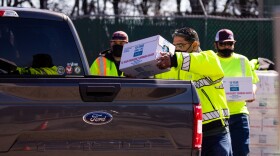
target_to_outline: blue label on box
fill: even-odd
[[[230,91],[239,91],[239,87],[230,87]]]
[[[142,55],[144,46],[144,44],[139,45],[135,46],[134,54],[133,57],[136,57]]]
[[[230,81],[230,91],[239,91],[239,85],[238,81]]]
[[[167,45],[163,45],[162,48],[162,52],[169,52],[169,47]]]

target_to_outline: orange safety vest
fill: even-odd
[[[118,70],[114,62],[110,60],[103,56],[99,56],[93,63],[90,68],[90,71],[92,75],[109,76],[119,76],[118,74]],[[123,73],[120,75],[123,76]]]

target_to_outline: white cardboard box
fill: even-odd
[[[255,101],[251,102],[252,103],[247,104],[247,107],[251,109],[278,109],[279,105],[278,101],[278,97],[274,97],[276,96],[272,94],[268,95],[270,94],[259,95],[261,94],[256,94],[256,98]]]
[[[278,132],[273,132],[275,133],[269,132],[271,133],[263,132],[250,132],[250,146],[253,147],[266,147],[272,149],[270,150],[274,150],[278,149]]]
[[[272,95],[274,94],[279,95],[277,94],[279,86],[278,79],[278,73],[275,71],[269,70],[271,71],[256,71],[256,72],[258,76],[260,81],[257,83],[257,87],[258,89],[257,94],[263,95],[264,94],[268,94]]]
[[[244,100],[253,99],[253,93],[252,82],[252,78],[250,77],[225,77],[223,80],[223,84],[225,89],[226,95],[228,101],[240,101]]]
[[[174,53],[175,49],[175,46],[173,45],[168,41],[159,35],[156,35],[151,37],[132,42],[125,44],[123,48],[121,60],[119,69],[125,73],[127,75],[136,76],[134,77],[142,78],[152,76],[160,73],[165,72],[170,70],[170,68],[163,70],[159,69],[156,65],[157,65],[157,61],[156,59],[159,52],[169,52]]]
[[[279,127],[279,117],[271,116],[262,115],[258,115],[250,114],[250,132],[252,133],[256,133],[263,132],[269,134],[271,134],[278,133]]]

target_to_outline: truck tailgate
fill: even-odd
[[[190,82],[186,81],[177,81],[169,80],[167,81],[130,79],[66,78],[0,78],[0,152],[4,154],[16,154],[25,150],[27,154],[35,153],[40,154],[53,155],[61,153],[69,155],[76,155],[87,152],[99,155],[145,155],[149,154],[154,155],[184,155],[192,152],[193,118],[193,105],[199,103],[195,90]]]

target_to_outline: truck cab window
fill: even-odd
[[[26,75],[82,75],[84,74],[78,50],[76,46],[75,41],[70,30],[65,22],[52,20],[36,19],[37,20],[26,18],[1,18],[0,23],[0,61],[6,60],[0,64],[0,68],[3,71],[1,75],[4,73]],[[13,66],[17,66],[16,71],[5,71],[9,69],[14,70]],[[40,72],[26,72],[31,69]],[[52,68],[50,72],[46,72],[49,68]],[[7,62],[11,65],[7,68]],[[6,67],[3,66],[5,63]]]

